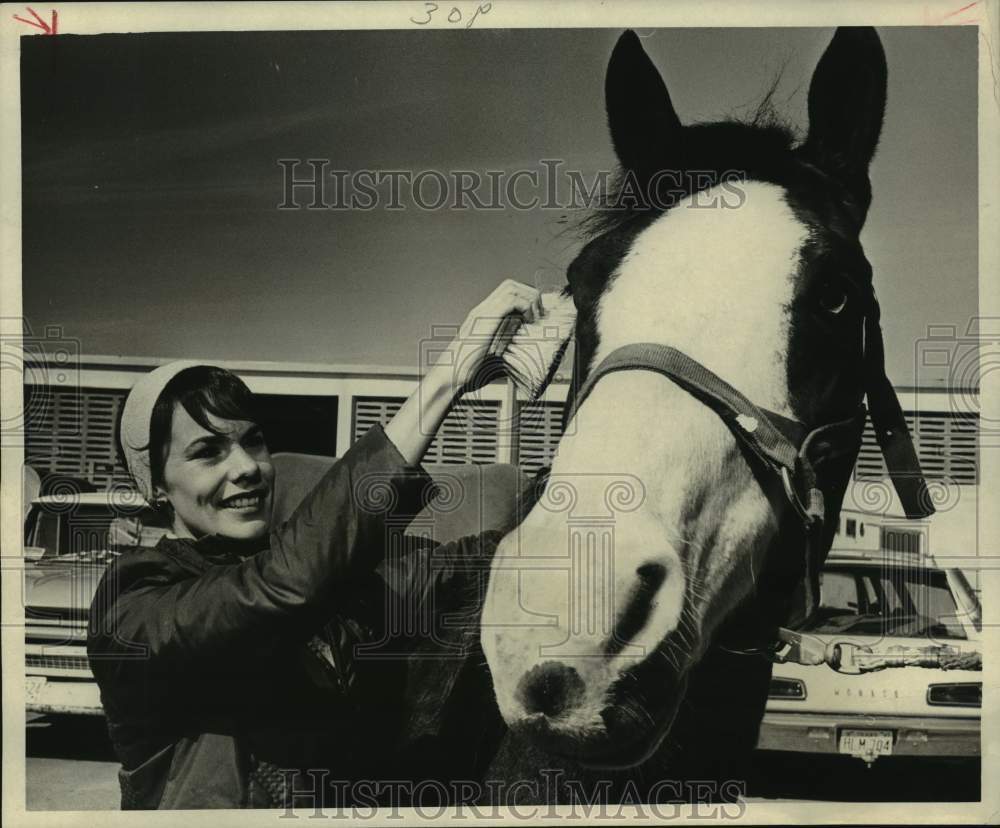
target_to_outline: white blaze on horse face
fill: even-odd
[[[770,183],[750,182],[743,185],[744,201],[738,208],[694,206],[714,203],[712,190],[671,210],[640,233],[618,267],[613,282],[599,301],[598,320],[600,342],[593,365],[622,345],[642,341],[672,345],[728,381],[757,404],[780,413],[788,413],[788,391],[785,377],[788,336],[787,308],[792,299],[801,249],[810,232],[789,206],[783,189]],[[717,203],[724,206],[727,196],[721,192]]]
[[[552,467],[549,492],[497,550],[482,619],[482,640],[502,713],[510,724],[540,710],[559,728],[578,732],[599,731],[610,690],[623,671],[655,653],[659,644],[675,629],[695,658],[718,617],[752,589],[754,553],[764,548],[775,528],[772,512],[727,428],[717,415],[664,377],[642,370],[610,374],[600,381],[568,427]],[[807,227],[792,212],[780,187],[751,181],[740,208],[701,208],[682,203],[640,233],[619,265],[596,310],[600,342],[593,365],[619,346],[637,342],[659,342],[683,350],[765,408],[789,414],[786,363],[789,326],[787,316]],[[550,686],[553,663],[570,668],[583,685],[566,704],[525,692],[543,671]],[[623,483],[637,492],[626,508],[617,508],[608,490]],[[545,504],[555,483],[570,488],[572,504]],[[710,203],[712,192],[702,194],[698,203]]]

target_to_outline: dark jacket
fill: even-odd
[[[454,653],[445,669],[428,674],[426,666],[412,670],[412,655],[454,601],[465,606],[468,588],[476,588],[498,535],[434,548],[403,535],[407,522],[433,495],[433,483],[422,469],[409,467],[378,426],[355,444],[327,473],[286,524],[271,533],[266,548],[254,550],[213,536],[195,541],[164,538],[155,549],[123,555],[107,570],[91,605],[88,656],[100,689],[111,739],[122,764],[123,807],[268,807],[287,801],[288,785],[305,792],[317,789],[317,779],[348,780],[398,773],[407,748],[432,735],[436,702],[446,694],[475,642],[450,630]]]

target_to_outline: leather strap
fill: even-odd
[[[654,343],[635,343],[620,347],[607,356],[590,374],[576,395],[566,421],[572,418],[600,379],[610,373],[627,370],[648,370],[667,377],[714,410],[726,423],[734,435],[779,476],[792,503],[803,518],[815,518],[822,499],[817,497],[810,463],[802,461],[802,453],[774,424],[775,415],[758,407],[741,393],[701,364],[674,348]],[[935,511],[922,474],[918,458],[896,394],[884,371],[884,352],[877,302],[871,297],[872,310],[865,318],[865,386],[873,427],[891,479],[908,518],[928,517]],[[806,492],[806,502],[797,499],[795,483]]]
[[[787,496],[807,526],[823,520],[823,496],[815,487],[815,478],[810,464],[800,457],[799,450],[772,421],[772,415],[757,406],[737,390],[701,364],[677,349],[656,343],[636,343],[620,347],[607,356],[589,376],[574,400],[570,418],[575,414],[599,380],[610,373],[629,370],[646,370],[663,375],[705,404],[721,417],[733,434],[781,480]],[[798,491],[800,483],[806,494],[804,503]]]
[[[658,373],[668,378],[716,411],[735,433],[752,435],[754,447],[761,459],[773,467],[794,468],[798,452],[796,448],[759,408],[742,394],[704,366],[677,349],[653,343],[635,343],[620,347],[607,356],[588,377],[575,399],[570,417],[574,415],[600,379],[613,372],[631,370],[644,370]]]
[[[904,512],[908,518],[921,518],[930,516],[935,512],[909,431],[895,391],[886,375],[884,367],[884,348],[878,303],[872,299],[872,311],[865,317],[865,350],[866,392],[874,431],[894,487],[899,495]]]
[[[815,608],[818,604],[818,569],[825,554],[823,532],[825,496],[818,486],[813,463],[838,453],[836,435],[843,429],[860,428],[859,418],[865,414],[863,405],[855,416],[841,422],[825,424],[801,436],[807,429],[803,425],[760,408],[717,375],[676,348],[654,343],[633,343],[614,350],[590,374],[573,400],[566,422],[572,418],[601,378],[618,371],[643,370],[663,375],[713,410],[726,423],[732,434],[780,479],[786,496],[800,518],[804,529],[802,543],[805,560],[803,584],[805,606]],[[865,378],[876,432],[894,483],[909,517],[926,516],[933,510],[899,403],[882,367],[884,355],[875,302],[876,311],[866,317]],[[826,447],[821,453],[816,447],[821,434]],[[785,432],[796,433],[798,446]],[[780,632],[792,635],[786,627]],[[852,452],[858,451],[854,440]]]

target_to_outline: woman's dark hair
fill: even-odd
[[[241,379],[227,370],[213,366],[195,366],[181,371],[166,384],[151,413],[149,450],[151,480],[154,486],[163,484],[163,474],[170,443],[172,420],[175,406],[178,402],[198,425],[216,434],[220,433],[210,422],[209,415],[222,419],[259,422],[257,407],[252,393]],[[119,425],[118,436],[121,453],[121,430]]]

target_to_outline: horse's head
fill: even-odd
[[[879,137],[885,101],[886,69],[881,43],[872,29],[839,30],[816,69],[808,95],[808,137],[796,147],[789,132],[766,119],[682,126],[663,81],[633,33],[622,35],[611,57],[605,86],[610,132],[622,170],[622,204],[596,218],[596,231],[568,270],[569,287],[577,307],[577,382],[620,346],[641,342],[671,345],[724,379],[760,407],[810,427],[853,415],[862,400],[865,300],[872,273],[858,238],[871,199],[868,170]],[[784,518],[769,485],[719,415],[679,385],[648,370],[607,373],[574,412],[559,445],[545,494],[497,550],[482,618],[482,642],[505,721],[553,750],[601,764],[635,764],[655,748],[671,724],[689,672],[710,644],[754,599]]]

